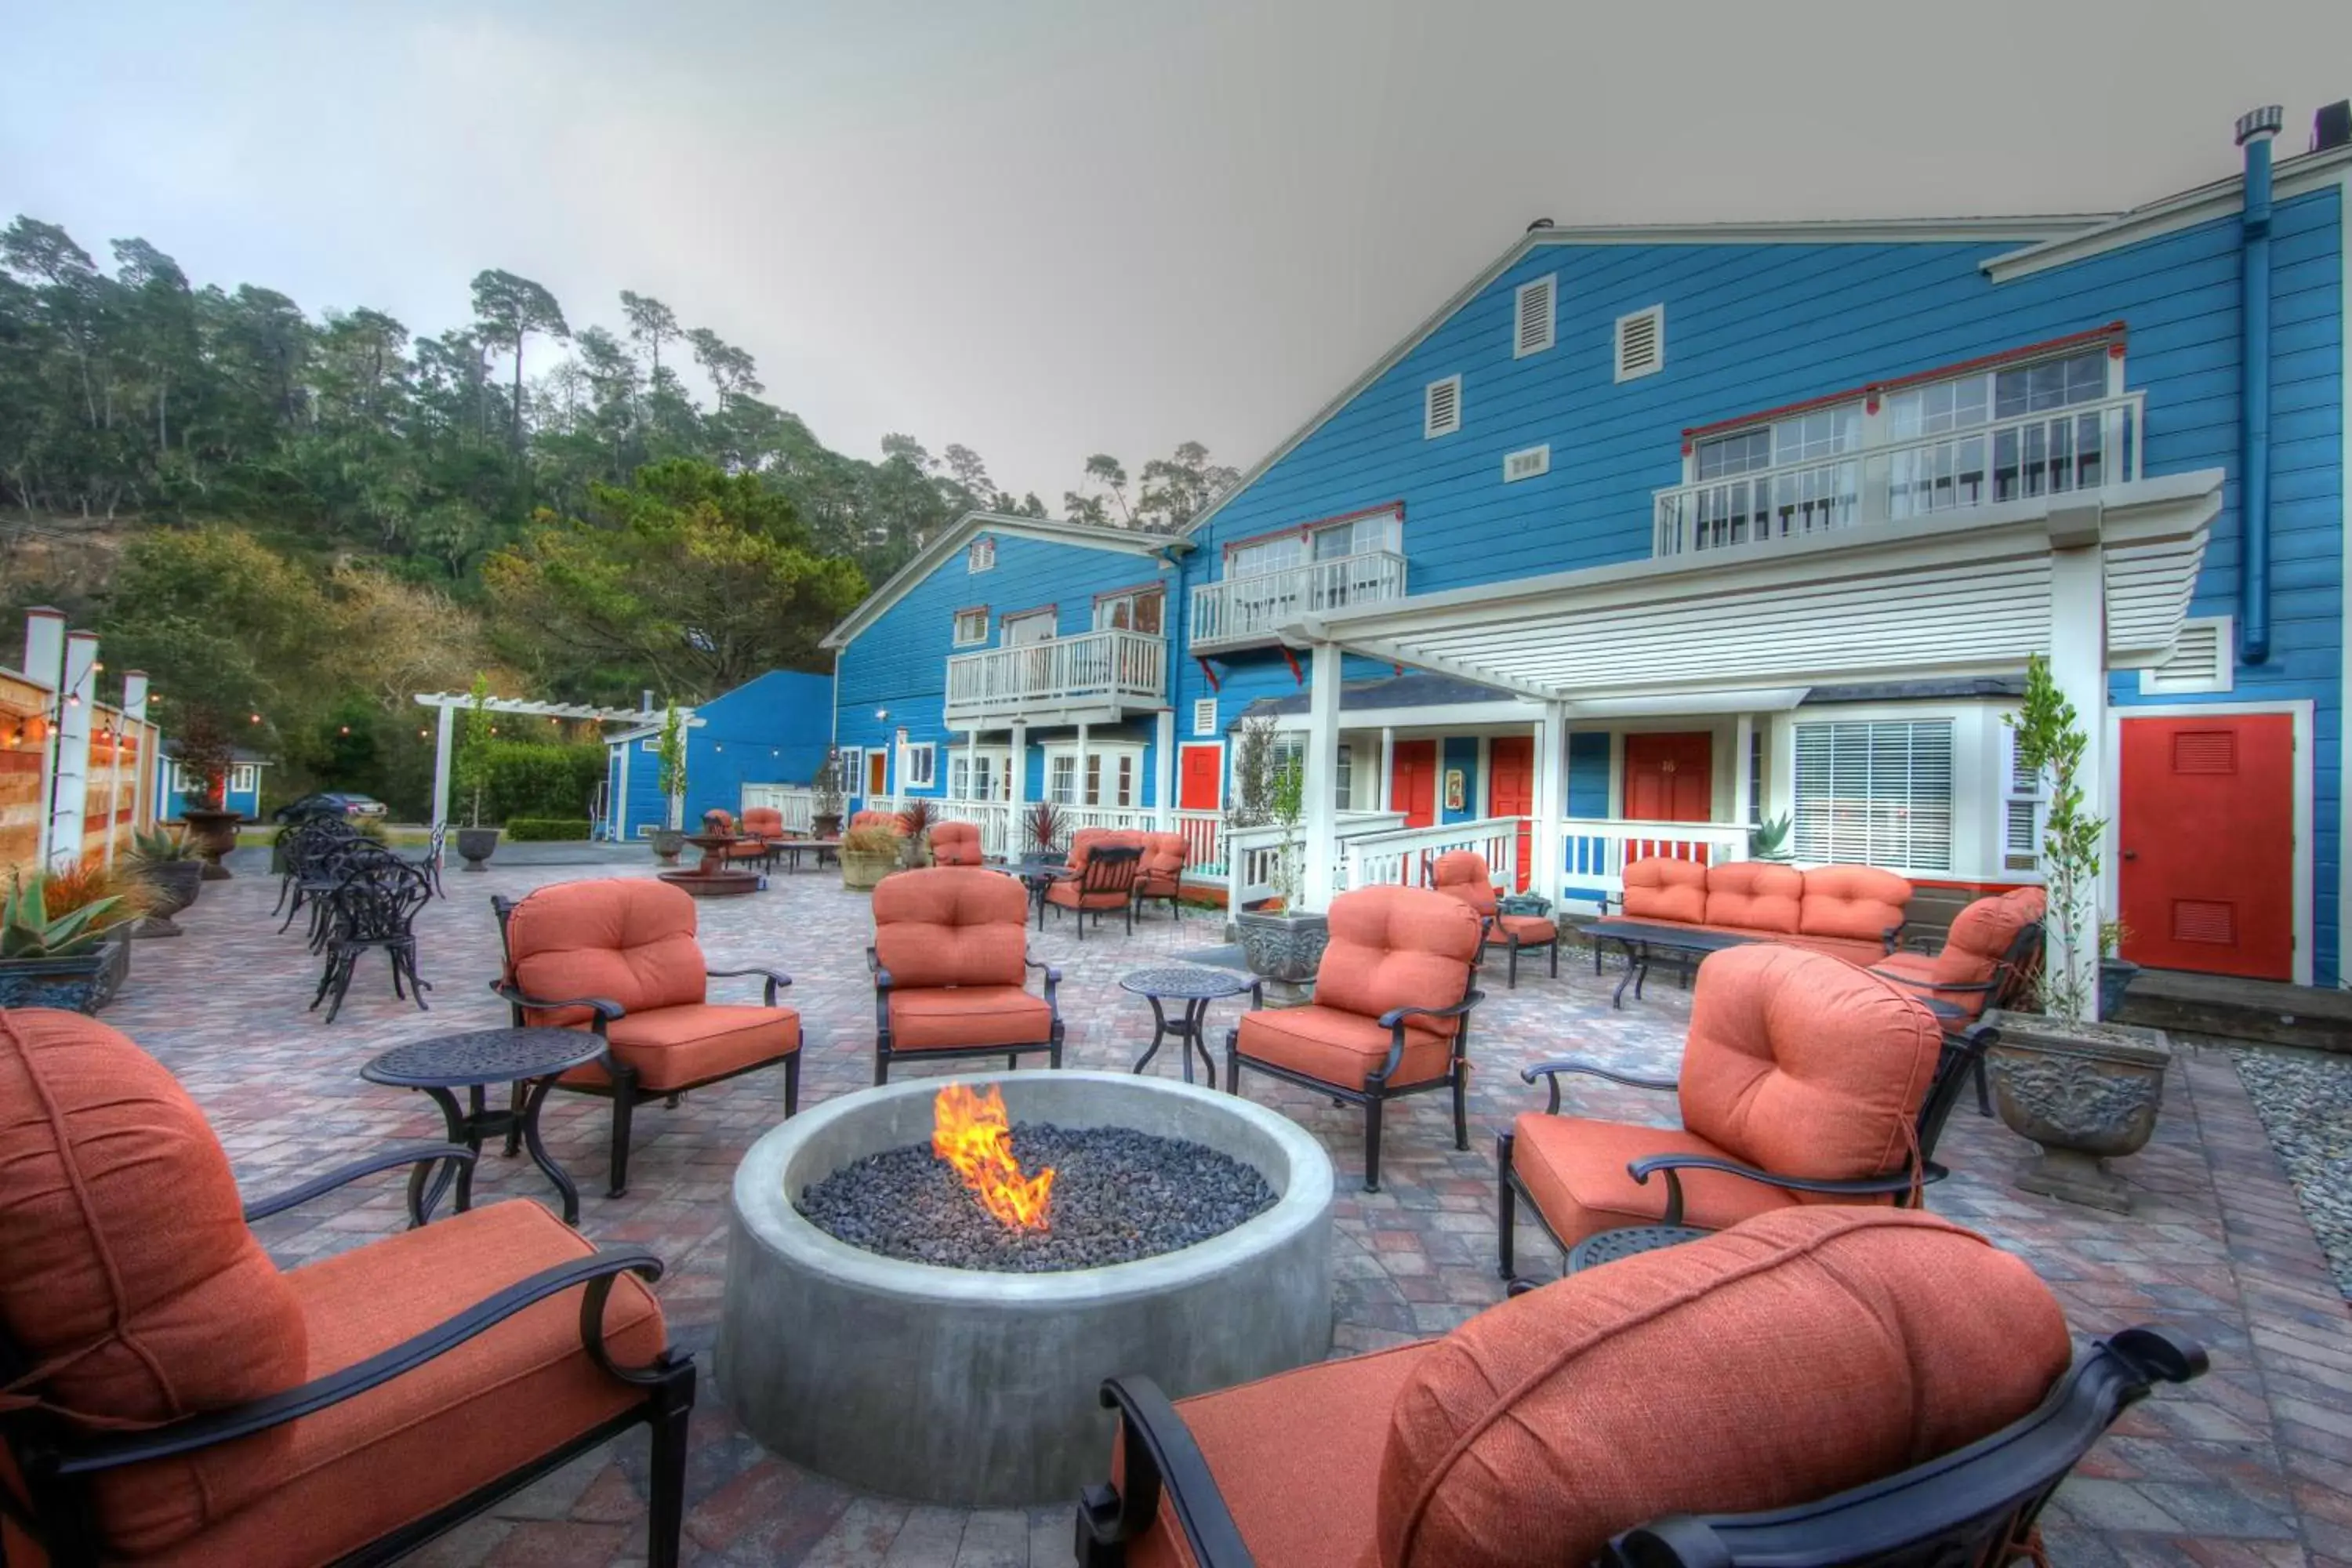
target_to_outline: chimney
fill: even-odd
[[[2352,143],[2352,99],[2323,106],[2315,113],[2310,151],[2315,153],[2327,151]]]

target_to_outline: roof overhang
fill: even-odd
[[[2051,646],[2053,553],[2063,549],[2097,549],[2103,557],[2108,668],[2152,667],[2169,655],[2196,583],[2210,521],[2221,505],[2222,470],[2209,469],[2081,492],[1822,533],[1811,538],[1644,560],[1429,595],[1306,619],[1284,631],[1290,641],[1336,644],[1352,652],[1472,679],[1534,700],[1567,702],[1571,715],[1695,711],[1739,708],[1820,685],[1864,680],[2012,674]]]

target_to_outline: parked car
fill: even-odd
[[[283,824],[320,816],[339,816],[347,817],[377,818],[384,816],[387,808],[382,802],[363,795],[342,792],[320,792],[308,795],[278,808],[272,815],[274,821]]]

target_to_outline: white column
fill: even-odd
[[[1475,757],[1476,784],[1466,804],[1473,818],[1482,820],[1491,816],[1490,767],[1491,738],[1482,735],[1476,738]]]
[[[977,792],[977,753],[979,742],[979,731],[976,727],[966,731],[965,743],[966,772],[964,798],[968,800],[981,797]]]
[[[42,743],[37,850],[42,864],[47,866],[54,842],[52,828],[57,793],[58,735],[58,731],[65,647],[65,618],[62,611],[41,605],[27,611],[22,670],[27,679],[47,693],[47,710],[41,721]]]
[[[2085,810],[2114,819],[2113,801],[2108,795],[2106,760],[2107,715],[2105,647],[2104,571],[2101,550],[2095,544],[2084,548],[2054,548],[2052,558],[2050,669],[2053,681],[2074,707],[2077,725],[2086,739],[2079,773],[2086,795]],[[2053,910],[2048,930],[2050,965],[2063,968],[2068,952],[2080,952],[2085,1018],[2097,1017],[2096,959],[2098,929],[2105,889],[2096,882],[2085,890],[2074,926],[2069,931]],[[2061,535],[2061,519],[2053,513],[2053,544]],[[2095,540],[2098,508],[2080,509],[2089,513]]]
[[[59,870],[68,868],[79,859],[84,841],[90,765],[90,744],[95,702],[98,639],[95,633],[76,630],[66,637],[59,707],[49,864]]]
[[[117,763],[134,734],[142,740],[136,753],[137,770],[133,776],[131,800],[133,832],[153,828],[152,814],[142,811],[142,803],[148,801],[154,762],[150,746],[143,742],[150,680],[144,670],[125,671],[121,721],[116,745]]]
[[[1026,764],[1028,746],[1025,723],[1016,721],[1010,725],[1009,798],[1011,813],[1013,820],[1007,853],[1016,858],[1027,848],[1022,819],[1026,802]]]
[[[630,785],[631,753],[641,742],[634,740],[621,742],[616,748],[618,754],[616,795],[612,813],[614,841],[617,843],[628,842],[627,815]]]
[[[437,710],[434,795],[430,826],[436,827],[444,826],[448,819],[452,766],[454,706],[444,701]]]
[[[1312,650],[1309,721],[1305,747],[1303,828],[1305,866],[1302,897],[1304,907],[1310,910],[1327,910],[1335,892],[1338,875],[1335,804],[1342,652],[1336,643],[1318,643]]]
[[[1537,861],[1529,879],[1529,889],[1557,905],[1560,896],[1564,852],[1562,826],[1566,814],[1567,773],[1565,753],[1567,729],[1564,704],[1549,700],[1537,725],[1534,744],[1534,816],[1530,835],[1530,852]]]
[[[1748,826],[1755,826],[1750,806],[1752,785],[1753,717],[1742,712],[1737,717],[1735,726],[1732,789],[1733,795],[1732,808],[1728,820]]]
[[[1381,731],[1381,748],[1377,798],[1377,810],[1385,814],[1391,810],[1391,784],[1395,740],[1393,728],[1384,727]]]
[[[1088,802],[1089,724],[1082,721],[1076,725],[1074,792],[1077,806],[1082,809],[1093,803]]]
[[[1175,797],[1176,725],[1174,710],[1165,710],[1157,715],[1153,779],[1155,807],[1154,820],[1160,832],[1173,832],[1177,826],[1177,805]]]

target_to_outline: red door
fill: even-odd
[[[1410,827],[1425,827],[1434,826],[1438,774],[1438,743],[1433,740],[1397,742],[1393,748],[1393,760],[1391,782],[1391,810],[1405,814]]]
[[[1197,744],[1180,747],[1179,807],[1185,810],[1212,811],[1219,810],[1223,765],[1223,748],[1215,744]]]
[[[1531,865],[1531,821],[1534,810],[1533,789],[1533,740],[1529,737],[1498,737],[1491,741],[1489,750],[1489,815],[1497,817],[1517,816],[1525,819],[1517,834],[1516,889],[1524,892],[1529,886]]]
[[[2122,720],[2118,845],[2119,917],[2129,932],[2122,956],[2148,966],[2286,981],[2293,976],[2294,731],[2288,715],[2245,715],[2211,718]]]
[[[1710,733],[1629,733],[1624,740],[1623,817],[1630,820],[1706,822],[1712,819],[1713,789]]]

